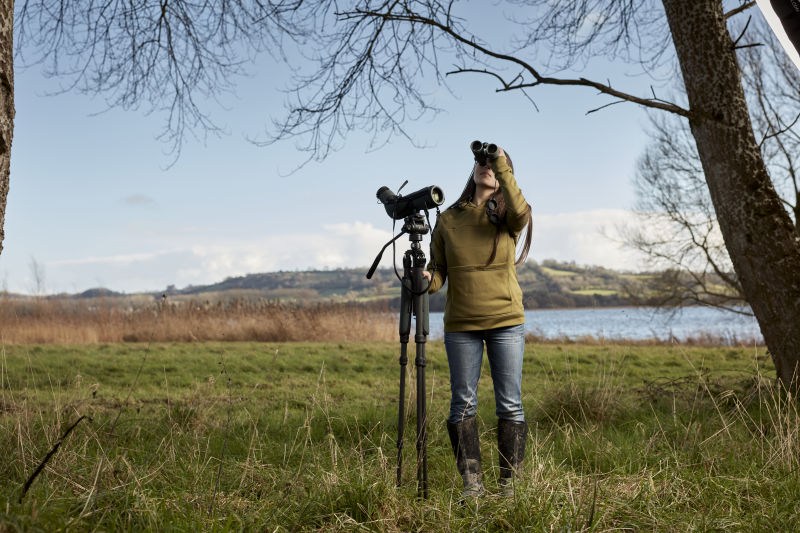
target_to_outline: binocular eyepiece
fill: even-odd
[[[376,195],[379,200],[384,206],[388,215],[394,219],[399,220],[411,215],[421,210],[427,210],[440,205],[444,202],[444,193],[440,187],[433,185],[421,189],[405,196],[398,196],[387,187],[383,186],[378,190]]]
[[[476,140],[470,144],[470,148],[474,156],[476,162],[482,165],[485,165],[487,160],[495,160],[498,156],[498,148],[496,144],[483,142]]]

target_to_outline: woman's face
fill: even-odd
[[[487,160],[484,166],[476,162],[473,174],[473,180],[478,187],[483,186],[483,187],[494,188],[496,187],[496,181],[494,173],[491,167],[491,163]]]

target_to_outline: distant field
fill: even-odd
[[[112,343],[108,344],[0,346],[0,509],[0,531],[240,531],[463,531],[590,531],[795,531],[798,521],[800,417],[794,404],[787,404],[773,391],[770,359],[761,348],[527,344],[523,379],[524,403],[531,428],[527,459],[515,501],[503,501],[496,496],[497,454],[493,436],[495,422],[488,367],[481,382],[479,416],[487,487],[491,493],[476,508],[458,506],[459,484],[443,423],[448,403],[448,371],[441,341],[428,344],[429,456],[430,500],[415,499],[413,416],[408,419],[403,487],[395,488],[398,348],[395,342],[277,343]],[[22,487],[69,426],[87,415],[67,436],[19,504]]]
[[[550,276],[569,276],[577,274],[571,271],[566,270],[562,270],[548,267],[540,266],[541,271]]]
[[[573,290],[570,292],[574,294],[589,295],[615,295],[619,293],[619,291],[610,289],[590,288],[585,289],[581,289]]]
[[[698,300],[714,305],[743,303],[720,274],[705,272],[676,274],[670,271],[636,273],[610,270],[599,266],[585,266],[547,259],[540,263],[530,259],[515,267],[525,309],[582,308],[633,306],[644,305],[648,306],[696,304]],[[401,284],[394,268],[378,268],[370,280],[365,277],[366,267],[346,269],[257,273],[227,278],[221,282],[203,286],[167,287],[165,291],[170,305],[199,305],[205,307],[223,306],[235,301],[252,303],[265,302],[271,305],[318,305],[377,304],[397,308]],[[118,293],[105,288],[93,288],[76,295],[64,294],[44,296],[40,298],[0,292],[0,334],[4,331],[4,307],[36,304],[62,307],[99,306],[141,307],[154,304],[161,295],[158,291],[135,294]],[[266,335],[261,330],[258,339],[243,337],[240,330],[233,335],[238,340],[287,340],[271,331]],[[444,311],[446,290],[431,295],[431,310]],[[60,342],[84,342],[74,337]],[[679,294],[686,295],[687,299],[675,299]],[[217,338],[201,338],[196,340],[221,340]],[[98,340],[114,342],[112,337]]]

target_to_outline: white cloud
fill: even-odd
[[[74,265],[109,264],[128,264],[136,262],[147,261],[169,252],[147,252],[149,253],[126,254],[97,257],[92,256],[83,258],[58,260],[48,262],[48,266],[52,266],[56,267]]]
[[[383,246],[392,238],[391,232],[377,228],[370,223],[356,221],[323,225],[316,231],[289,233],[233,242],[188,243],[173,249],[120,255],[52,260],[45,263],[49,290],[75,292],[100,285],[120,291],[160,290],[171,284],[181,287],[218,282],[228,277],[260,272],[350,267],[367,269]],[[597,210],[549,215],[534,215],[533,243],[530,257],[538,261],[548,258],[619,269],[636,269],[639,265],[633,255],[620,249],[619,245],[601,234],[604,228],[612,235],[616,225],[633,220],[633,213],[622,210]],[[403,253],[410,245],[406,236],[397,239],[396,262],[401,266]],[[11,276],[9,290],[28,291],[25,279],[17,281]],[[389,246],[383,256],[381,267],[389,267],[392,263],[392,250]],[[177,241],[186,242],[186,236],[176,229]],[[422,249],[428,254],[427,237]]]
[[[587,39],[607,21],[609,17],[605,14],[601,12],[595,11],[587,14],[583,19],[579,28],[576,33],[577,38],[581,40]]]
[[[574,261],[579,264],[603,266],[609,268],[623,270],[634,270],[641,267],[640,256],[631,251],[625,250],[613,238],[619,225],[635,222],[635,215],[630,211],[609,209],[547,215],[534,215],[531,257],[539,261],[546,259],[555,259],[565,261]]]
[[[166,250],[99,257],[95,256],[48,261],[45,265],[51,290],[74,292],[100,285],[119,291],[159,290],[170,284],[180,287],[218,282],[228,277],[260,272],[319,268],[360,267],[367,268],[381,248],[391,237],[390,232],[377,229],[370,223],[356,222],[325,225],[316,232],[289,233],[245,241],[233,242],[198,243]],[[26,292],[28,288],[21,282],[18,287],[11,283],[10,290]]]

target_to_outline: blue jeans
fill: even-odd
[[[475,416],[477,409],[477,392],[483,357],[483,347],[485,342],[493,381],[497,417],[515,422],[525,421],[521,397],[521,386],[524,344],[524,325],[520,325],[486,330],[445,333],[444,340],[450,370],[451,392],[451,402],[448,422],[456,423],[464,419]]]

